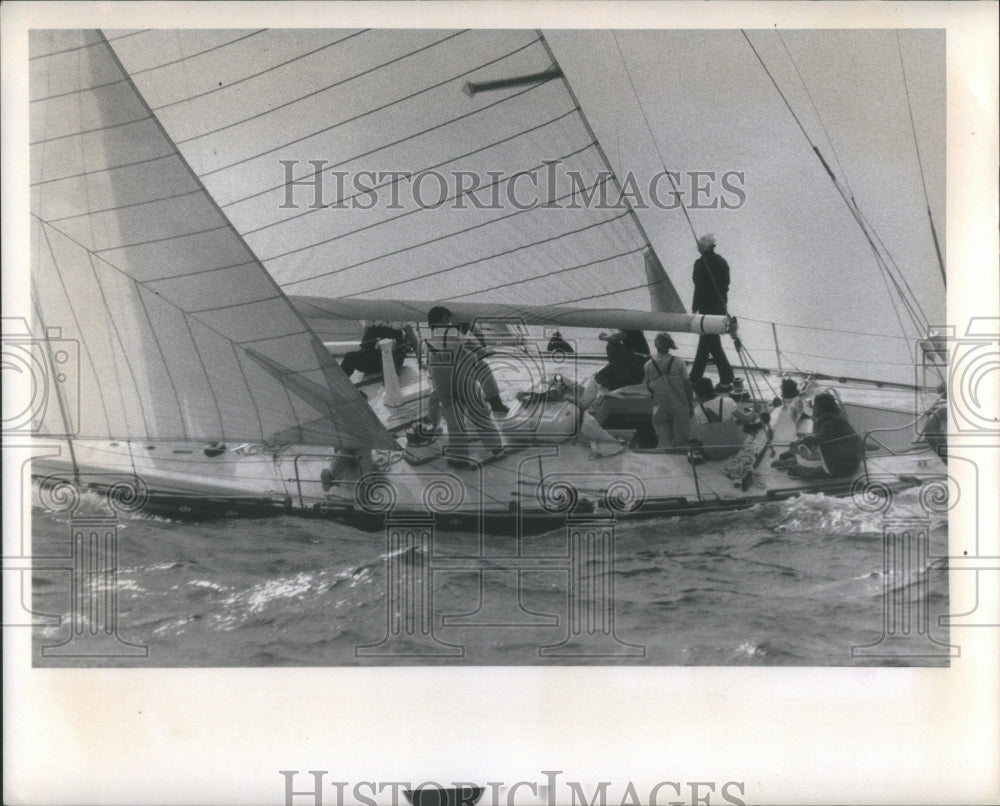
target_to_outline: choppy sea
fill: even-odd
[[[138,514],[111,524],[118,555],[93,550],[83,559],[49,560],[32,574],[32,607],[47,624],[34,628],[33,651],[36,666],[130,666],[173,667],[246,666],[623,664],[827,666],[888,665],[946,666],[948,633],[937,619],[948,612],[947,523],[944,514],[931,521],[923,539],[928,550],[885,558],[882,515],[860,510],[852,500],[808,495],[736,512],[615,523],[612,564],[584,556],[574,565],[557,558],[569,556],[565,529],[520,540],[442,533],[422,550],[400,550],[381,532],[362,531],[329,521],[286,516],[191,523]],[[72,558],[71,519],[37,508],[33,513],[33,556]],[[925,517],[914,492],[897,496],[895,514]],[[116,569],[114,581],[102,587],[97,567]],[[519,565],[504,560],[509,555],[550,558]],[[487,553],[490,561],[463,563],[454,559]]]

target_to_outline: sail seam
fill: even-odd
[[[35,187],[56,182],[66,181],[102,173],[108,173],[112,171],[143,165],[165,159],[170,158],[174,158],[178,156],[177,151],[171,151],[165,154],[129,163],[125,163],[118,165],[114,165],[57,178],[42,180],[33,183],[29,186]]]
[[[148,287],[154,283],[165,282],[193,277],[243,267],[255,267],[258,265],[255,260],[251,260],[238,263],[187,272],[180,274],[161,276],[143,281]]]
[[[150,115],[145,115],[139,118],[111,124],[93,129],[83,130],[40,140],[29,142],[29,146],[39,145],[77,137],[82,137],[88,135],[112,130],[143,122],[150,119]]]
[[[331,48],[363,33],[369,29],[363,30],[326,44],[281,63],[275,65],[227,84],[166,104],[152,108],[157,112],[164,109],[198,99],[228,89],[309,57],[324,50]],[[134,72],[133,76],[148,71],[144,70]],[[230,42],[218,47],[225,47],[234,43]],[[184,61],[192,57],[186,57],[176,62]],[[200,56],[209,51],[194,55]],[[267,30],[262,29],[258,34]]]
[[[418,207],[395,216],[337,235],[325,240],[316,242],[310,245],[279,254],[260,258],[265,261],[272,261],[293,254],[301,253],[338,240],[397,221],[405,217],[427,210]],[[545,163],[533,167],[475,189],[476,193],[495,186],[499,186],[511,181],[514,177],[532,173],[545,168]],[[578,149],[560,156],[558,160],[562,161],[584,152],[593,147],[594,143],[589,143]],[[464,196],[469,196],[474,191],[463,191],[440,201],[441,205],[454,201]],[[285,287],[298,284],[307,280],[316,279],[311,277],[286,283]]]
[[[508,219],[531,212],[533,209],[520,209],[504,215],[458,231],[383,254],[371,259],[347,266],[309,279],[316,279],[320,277],[334,275],[376,261],[395,256],[404,252],[417,249],[455,237],[466,234],[481,228],[491,226]],[[552,202],[559,202],[576,195],[573,190],[557,198]],[[595,189],[606,181],[606,177],[594,185]],[[365,292],[357,292],[347,296],[354,296],[358,293],[367,293]]]
[[[214,407],[219,421],[219,429],[222,439],[226,440],[225,420],[210,374],[206,365],[196,338],[191,327],[192,317],[182,316],[183,321],[193,349],[204,377],[206,386],[212,398]],[[263,435],[264,429],[252,395],[249,395],[258,420],[259,432]]]
[[[114,338],[118,343],[122,357],[124,358],[128,373],[131,378],[132,388],[138,393],[139,386],[136,374],[129,358],[129,352],[122,338],[111,312],[106,293],[98,271],[94,263],[94,255],[88,250],[88,262],[91,267],[106,315],[103,317],[114,333]],[[144,408],[140,404],[138,408],[144,431],[148,437],[150,431]],[[119,377],[119,389],[123,388],[118,373],[119,361],[112,361],[116,377]],[[123,396],[123,414],[126,414],[129,409],[124,403]],[[131,279],[126,273],[121,272],[126,278]],[[111,343],[111,331],[107,334]]]
[[[207,137],[274,113],[354,80],[382,69],[387,66],[411,57],[450,40],[466,32],[459,31],[433,43],[357,74],[279,105],[270,108],[262,112],[218,128],[184,139],[176,140],[177,146]],[[255,157],[263,156],[271,151],[265,151]],[[231,166],[224,166],[215,170],[223,170]]]
[[[245,376],[245,370],[236,349],[245,350],[248,345],[275,341],[301,335],[315,336],[309,328],[282,334],[271,334],[262,338],[240,341],[228,337],[200,317],[191,315],[178,305],[154,290],[148,289],[165,302],[178,310],[185,319],[189,318],[210,331],[228,343],[237,354],[237,363],[247,389],[249,398],[254,406],[260,420],[259,409],[253,396],[252,388]],[[138,390],[137,378],[129,360],[127,350],[110,313],[110,309],[99,275],[92,261],[95,258],[130,281],[141,285],[145,284],[137,280],[102,256],[96,255],[84,245],[56,227],[51,228],[87,252],[91,258],[90,262],[105,309],[109,314],[105,318],[114,330],[114,339],[118,342],[132,380],[132,388]],[[289,410],[300,429],[303,422],[289,397]],[[319,414],[326,418],[332,427],[340,433],[339,426],[330,419],[328,412],[318,411]],[[144,410],[140,408],[145,433],[149,435],[149,429]],[[289,304],[289,309],[299,322],[304,324],[300,314]],[[265,439],[264,427],[261,421],[260,439]],[[120,394],[123,388],[119,377],[118,387]],[[118,374],[118,363],[114,362],[116,377]],[[122,397],[123,412],[128,410]],[[46,224],[33,213],[31,215]],[[321,365],[314,368],[323,371]],[[289,391],[283,390],[286,397]],[[113,338],[109,332],[109,341]]]
[[[106,208],[99,209],[73,215],[50,218],[46,220],[52,224],[84,217],[125,210],[134,209],[148,205],[151,205],[183,198],[189,196],[200,194],[200,189],[196,189],[175,194],[168,196]]]
[[[205,50],[190,54],[174,60],[133,71],[130,74],[132,77],[161,69],[170,66],[194,59],[206,54],[214,52],[242,41],[244,41],[267,31],[267,29],[259,29],[250,33],[214,46]]]
[[[312,132],[308,135],[285,142],[275,147],[226,165],[204,172],[202,176],[208,176],[267,155],[279,150],[305,141],[378,112],[446,85],[490,65],[501,61],[529,47],[533,42],[509,53],[464,72],[378,107],[368,110],[355,116]],[[219,131],[237,126],[281,108],[277,107],[264,113],[228,125],[208,134],[213,134]],[[179,146],[197,138],[176,141]],[[208,135],[198,135],[203,137]]]
[[[449,120],[365,152],[353,155],[336,163],[326,164],[321,168],[291,180],[291,184],[307,182],[323,172],[341,167],[352,162],[366,158],[437,130],[445,128],[457,122],[471,118],[494,107],[504,104],[525,94],[532,92],[542,85],[538,84],[517,92],[497,101]],[[282,183],[220,206],[224,209],[284,188],[287,183]],[[251,234],[298,218],[313,213],[317,209],[308,210],[249,231],[245,234]],[[430,170],[477,152],[473,151],[421,170]],[[562,119],[575,110],[571,110],[528,131],[535,130]],[[390,185],[390,183],[374,186],[373,191]]]
[[[627,211],[618,215],[592,223],[574,230],[568,230],[553,236],[489,255],[464,263],[433,271],[411,278],[401,278],[390,284],[374,287],[344,295],[344,297],[352,297],[375,292],[387,288],[421,281],[428,278],[499,258],[508,256],[517,252],[527,250],[596,228],[620,220],[627,215]],[[522,280],[492,287],[448,298],[453,299],[524,282],[529,280]],[[559,274],[572,269],[546,271],[546,277]],[[534,276],[531,280],[543,279]]]
[[[104,83],[76,89],[61,93],[50,95],[29,100],[29,104],[34,104],[53,100],[105,88],[119,84],[126,83],[126,79],[122,78],[116,80]]]
[[[39,228],[43,237],[57,277],[62,288],[64,296],[69,299],[70,295],[61,272],[44,222],[39,221]],[[101,384],[97,383],[98,395],[107,426],[111,429],[111,420],[108,407]],[[91,366],[96,374],[96,366],[93,355],[86,340],[81,340],[84,349]],[[70,303],[69,307],[77,332],[82,332],[82,327],[74,306]],[[32,293],[33,301],[41,319],[41,305]],[[122,401],[123,409],[125,403]]]
[[[573,266],[547,272],[544,276],[537,276],[518,280],[449,297],[450,301],[474,295],[546,279],[550,277],[588,268],[642,252],[648,247],[644,244],[637,248]],[[604,296],[647,287],[647,284],[643,284],[629,288],[621,289],[596,296]],[[577,300],[558,301],[554,304],[566,304]],[[590,297],[583,297],[582,300]]]
[[[42,54],[38,54],[34,56],[29,56],[28,61],[34,61],[90,48],[101,43],[101,39],[97,39],[92,42],[66,49]]]
[[[220,311],[250,306],[273,301],[278,299],[282,299],[284,294],[266,297],[231,304],[227,305],[215,306],[202,309],[194,309],[188,312],[193,315],[207,313],[214,313]]]
[[[308,280],[313,280],[338,274],[370,263],[375,262],[452,238],[469,233],[482,228],[494,225],[508,219],[531,212],[531,209],[519,209],[514,212],[506,214],[454,232],[421,242],[370,258],[360,262],[306,278],[301,281],[292,281],[285,285],[291,285]],[[552,201],[560,202],[574,195],[573,190],[561,196]],[[594,189],[604,183],[606,178],[594,184]]]
[[[134,248],[167,241],[173,241],[205,234],[222,230],[229,229],[229,225],[225,222],[224,224],[205,229],[137,242],[117,245],[94,250],[90,250],[95,254],[99,254]]]
[[[171,387],[177,408],[178,422],[182,432],[190,437],[185,420],[183,409],[174,379],[160,340],[157,329],[154,325],[145,301],[142,297],[142,286],[133,278],[132,282],[135,288],[135,293],[143,312],[145,319]]]

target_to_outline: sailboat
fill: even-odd
[[[921,436],[918,408],[934,397],[936,379],[906,383],[761,367],[741,348],[742,405],[750,419],[737,452],[724,460],[706,460],[691,449],[663,449],[643,440],[651,403],[644,387],[603,396],[593,416],[625,451],[589,444],[554,384],[583,383],[606,362],[592,339],[597,330],[622,329],[739,335],[735,317],[689,315],[639,217],[628,184],[620,181],[544,35],[536,31],[167,31],[32,31],[30,35],[32,337],[49,386],[31,427],[38,444],[52,449],[32,464],[43,495],[65,486],[122,493],[135,505],[179,518],[290,512],[379,528],[388,517],[432,515],[441,527],[496,531],[552,529],[574,512],[640,518],[739,508],[809,492],[863,496],[935,481],[945,471],[941,457]],[[498,423],[505,449],[494,454],[475,447],[466,461],[455,463],[449,434],[413,438],[434,390],[416,354],[396,369],[387,343],[381,372],[351,381],[338,362],[357,342],[364,319],[415,324],[425,337],[429,308],[443,304],[482,340],[510,413]],[[823,389],[836,394],[866,446],[862,467],[849,478],[798,480],[770,464],[800,433],[779,391],[782,374],[796,379],[806,401]],[[545,347],[554,330],[577,340],[572,357]],[[929,362],[943,367],[938,343],[928,341]]]

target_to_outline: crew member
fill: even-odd
[[[384,339],[391,339],[394,343],[392,351],[393,359],[397,372],[401,369],[407,352],[411,348],[417,355],[419,364],[419,343],[410,324],[369,321],[364,329],[358,350],[347,353],[341,363],[341,367],[348,377],[358,370],[366,374],[375,373],[382,374],[382,360],[378,342]]]
[[[657,354],[649,359],[644,366],[645,383],[653,398],[652,422],[657,436],[657,446],[661,448],[674,447],[687,447],[689,442],[690,419],[693,413],[692,400],[692,391],[684,361],[676,356],[670,355],[670,351],[676,349],[676,345],[669,333],[659,333],[654,341]]]
[[[813,433],[803,437],[796,453],[797,464],[788,470],[790,476],[803,479],[821,479],[835,477],[849,477],[855,474],[864,457],[864,447],[861,438],[849,422],[833,394],[825,392],[816,395],[813,401]]]
[[[708,459],[721,459],[729,457],[739,449],[746,438],[738,418],[739,413],[737,405],[729,396],[723,395],[717,397],[711,379],[701,377],[693,385],[696,402],[693,415],[692,439],[696,440],[702,445],[702,454]]]
[[[479,358],[476,348],[453,322],[451,312],[443,306],[435,306],[427,313],[431,334],[426,341],[428,369],[434,389],[427,418],[434,427],[443,415],[448,427],[448,446],[456,456],[468,456],[469,448],[467,436],[472,431],[495,455],[503,451],[500,432],[493,423],[484,396],[491,401],[493,410],[505,412],[509,410],[500,403],[495,381],[487,365]],[[457,466],[464,463],[459,459],[449,459],[449,464]]]
[[[594,380],[607,391],[614,391],[623,387],[642,383],[644,379],[644,366],[650,355],[648,344],[640,330],[622,330],[610,335],[603,332],[599,334],[599,339],[606,342],[607,365],[595,374]]]
[[[694,294],[691,312],[706,315],[727,315],[727,304],[730,281],[730,270],[727,261],[715,252],[716,240],[714,234],[701,235],[697,242],[701,256],[695,261],[693,274]],[[701,334],[689,377],[693,383],[702,377],[709,357],[713,358],[719,373],[718,392],[730,392],[735,375],[723,349],[720,336],[716,334]]]

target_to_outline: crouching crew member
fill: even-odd
[[[813,398],[813,433],[803,437],[796,451],[796,465],[788,470],[790,476],[803,479],[817,479],[850,477],[856,473],[864,457],[864,447],[861,438],[849,422],[833,394],[824,391]]]

